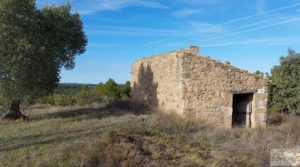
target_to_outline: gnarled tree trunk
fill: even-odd
[[[16,101],[14,101],[11,103],[10,112],[2,119],[7,120],[16,120],[20,119],[27,120],[28,118],[20,112],[20,101],[18,100]]]

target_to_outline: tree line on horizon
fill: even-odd
[[[123,101],[131,99],[131,91],[130,82],[128,81],[124,84],[118,84],[112,79],[110,79],[104,83],[100,82],[100,83],[95,85],[89,84],[61,84],[56,88],[52,94],[38,98],[34,103],[39,104],[45,104],[61,106],[76,105],[84,105],[96,103],[106,103],[104,104],[112,103],[116,101]]]

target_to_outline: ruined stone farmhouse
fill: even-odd
[[[228,128],[236,125],[246,127],[258,127],[265,126],[267,99],[267,88],[268,80],[260,76],[244,71],[232,66],[228,63],[222,63],[206,57],[200,56],[198,47],[193,46],[179,51],[174,51],[164,54],[141,59],[133,63],[132,68],[132,79],[133,99],[139,102],[145,103],[152,107],[157,107],[165,111],[174,111],[181,115],[189,117],[197,117]]]

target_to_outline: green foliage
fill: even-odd
[[[95,86],[90,84],[86,85],[80,84],[60,84],[57,89],[54,90],[55,93],[52,95],[42,97],[35,101],[36,103],[62,106],[71,105],[85,105],[95,103],[112,103],[119,100],[124,101],[129,100],[131,96],[130,82],[128,81],[124,84],[117,84],[113,79],[109,79],[105,84],[101,83]]]
[[[75,94],[75,100],[76,104],[82,105],[91,104],[95,102],[96,102],[100,103],[101,101],[101,95],[96,93],[95,89],[93,88],[89,88],[88,86],[84,86],[84,88],[83,86],[79,92]]]
[[[300,58],[300,54],[295,52],[294,50],[289,49],[288,56],[280,58],[280,65],[273,67],[271,71],[271,77],[272,83],[270,86],[269,103],[269,107],[270,111],[290,113],[295,113],[300,114]]]
[[[90,87],[95,87],[95,85],[91,84],[83,84],[67,83],[60,83],[56,89],[54,91],[55,95],[56,94],[71,95],[72,96],[79,92],[81,89],[81,88],[85,86]]]
[[[118,85],[113,79],[109,79],[105,84],[101,83],[99,83],[96,87],[96,92],[97,92],[102,95],[103,95],[103,101],[107,103],[109,103],[120,99],[123,100],[127,100],[131,97],[131,93],[130,82],[128,81],[124,84]]]
[[[36,102],[36,103],[43,104],[47,104],[59,106],[63,106],[74,105],[75,103],[75,99],[73,97],[66,95],[55,94],[53,95],[45,96],[37,99]]]
[[[258,70],[253,74],[264,76],[264,73]]]
[[[119,88],[120,95],[122,100],[128,100],[131,96],[131,88],[130,83],[128,80],[124,85],[120,85]]]
[[[96,92],[98,92],[105,96],[108,96],[114,98],[118,98],[119,96],[119,92],[117,83],[112,79],[109,79],[105,84],[101,83],[99,83],[96,87]]]
[[[70,5],[60,6],[53,6],[42,9],[36,9],[34,0],[0,0],[0,89],[0,97],[2,106],[8,106],[10,102],[20,100],[23,102],[51,93],[58,84],[59,80],[59,73],[62,68],[70,69],[74,68],[74,60],[75,56],[84,53],[87,41],[79,15],[70,13]]]

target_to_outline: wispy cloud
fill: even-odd
[[[194,32],[192,33],[222,33],[226,32],[226,28],[223,26],[215,24],[208,23],[204,22],[192,21],[188,21],[187,24],[191,26],[190,30]]]
[[[224,1],[222,0],[175,0],[176,2],[183,3],[191,5],[195,6],[193,5],[213,5],[220,4]]]
[[[261,13],[259,13],[252,15],[242,17],[234,19],[221,23],[220,25],[226,25],[238,22],[247,20],[258,17],[259,16],[261,16],[277,12],[284,10],[291,9],[289,8],[294,8],[300,6],[300,2],[296,3],[290,5],[284,6],[277,8],[269,10],[266,10]]]
[[[266,6],[266,1],[264,0],[257,0],[257,9],[258,13],[261,13],[265,12]]]
[[[245,45],[249,45],[264,44],[264,46],[269,46],[280,45],[285,44],[291,40],[289,39],[275,39],[269,38],[271,39],[261,39],[247,40],[243,41],[239,40],[240,41],[234,41],[219,43],[210,44],[206,44],[198,45],[202,48],[217,47],[235,46]]]
[[[173,16],[180,18],[188,17],[189,16],[201,14],[203,11],[200,9],[185,8],[183,9],[177,10],[173,12],[172,13]]]
[[[55,5],[60,4],[63,3],[58,1],[58,0],[37,0],[36,3],[38,7],[42,7],[57,4]]]
[[[88,43],[88,47],[93,48],[110,47],[114,47],[119,46],[121,45],[118,43],[98,43],[94,42],[92,43]]]
[[[300,17],[295,17],[297,18],[292,18],[285,20],[278,21],[274,23],[269,23],[264,25],[252,27],[240,30],[241,31],[233,31],[223,34],[219,36],[215,36],[210,38],[206,38],[203,42],[211,41],[222,38],[239,34],[244,33],[256,31],[272,27],[284,24],[293,22],[300,21]],[[198,37],[196,38],[194,38],[183,41],[177,42],[178,43],[169,44],[169,46],[174,46],[183,45],[189,42],[194,41],[199,39]]]
[[[72,0],[71,3],[73,10],[83,15],[93,14],[98,12],[105,11],[118,11],[128,7],[141,7],[157,9],[164,9],[168,8],[161,3],[157,1],[153,0],[154,1],[144,0]],[[42,6],[54,4],[62,4],[68,2],[65,0],[39,0],[37,1],[38,5]]]
[[[191,36],[193,37],[201,35],[205,36],[210,35],[214,35],[227,32],[228,31],[225,27],[220,25],[202,22],[194,21],[188,21],[184,24],[188,25],[189,28],[187,29],[183,29],[177,30],[180,32],[172,36],[158,40],[150,42],[145,44],[145,46],[149,46],[154,45],[167,41],[177,38],[182,37]]]
[[[180,4],[178,5],[183,6],[182,9],[179,9],[172,12],[171,14],[176,17],[181,18],[190,16],[195,15],[197,15],[203,13],[205,8],[209,6],[214,6],[219,5],[223,3],[223,0],[173,0],[176,4]]]
[[[93,17],[87,17],[88,20],[92,21],[96,21],[101,23],[106,22],[122,23],[129,23],[134,21],[134,19],[132,18],[128,18],[124,19],[118,18],[120,19],[107,17],[100,15],[93,15]]]
[[[129,27],[125,27],[117,26],[119,27],[111,26],[98,26],[96,27],[89,27],[88,30],[88,34],[93,35],[109,35],[128,36],[165,36],[176,35],[180,33],[178,30],[168,29],[155,29],[147,28]]]
[[[299,1],[298,3],[291,4],[286,6],[281,6],[283,7],[276,8],[269,10],[265,10],[264,12],[237,18],[227,21],[226,21],[222,23],[214,25],[216,26],[223,26],[228,25],[239,22],[244,21],[261,16],[289,9],[297,7],[299,7],[300,5]],[[238,33],[253,31],[260,29],[262,29],[278,25],[288,22],[297,21],[297,18],[296,20],[292,19],[292,20],[285,21],[260,27],[256,28],[251,28],[247,30],[230,33],[221,36],[222,37],[232,35],[234,35]],[[181,35],[169,36],[170,37],[166,38],[150,42],[146,44],[146,46],[155,45],[169,40],[184,36],[185,34]],[[182,44],[183,43],[198,39],[198,37],[196,38],[194,38],[187,40],[175,43],[174,45]],[[242,28],[246,28],[253,25],[255,25],[258,23],[251,23],[251,24],[244,26],[242,26]],[[208,39],[210,40],[218,38],[220,38],[220,36],[217,37],[215,37]],[[189,35],[192,33],[188,33]],[[240,28],[237,29],[240,30]],[[180,1],[182,0],[178,0]]]
[[[78,5],[77,5],[74,7],[78,6],[77,9],[74,9],[79,13],[84,15],[85,14],[92,14],[103,11],[117,11],[121,10],[125,8],[132,7],[141,7],[159,9],[166,9],[167,7],[158,2],[154,1],[140,0],[92,0],[90,1],[85,3],[86,7],[83,8]],[[82,2],[79,2],[79,4],[82,4]]]

